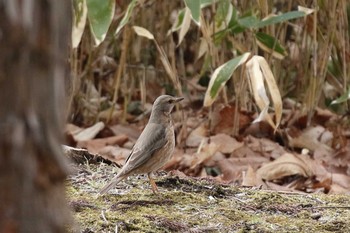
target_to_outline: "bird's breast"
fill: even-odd
[[[165,144],[156,154],[157,165],[154,170],[155,171],[159,169],[165,165],[171,158],[174,151],[175,145],[175,138],[173,125],[166,129],[166,137],[167,139]]]

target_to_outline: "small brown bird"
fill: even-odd
[[[124,165],[118,174],[114,177],[112,181],[103,187],[100,192],[101,195],[107,192],[122,180],[133,174],[147,174],[150,181],[151,186],[154,193],[158,192],[158,189],[154,181],[151,176],[151,174],[161,168],[172,156],[175,146],[175,138],[173,125],[171,117],[171,112],[175,104],[184,99],[183,97],[174,97],[167,95],[162,95],[157,98],[154,103],[149,121],[133,147]]]

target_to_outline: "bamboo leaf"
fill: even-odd
[[[87,16],[87,7],[86,0],[74,0],[73,3],[73,13],[74,11],[73,17],[72,38],[72,46],[73,48],[77,48],[80,42],[85,28]]]
[[[257,59],[257,56],[253,56],[253,58],[248,61],[246,65],[247,69],[246,70],[248,79],[249,79],[250,88],[254,98],[255,102],[260,110],[260,113],[257,119],[255,119],[254,123],[257,122],[265,120],[275,129],[276,127],[272,119],[268,113],[268,109],[270,102],[266,92],[264,82],[263,75],[260,69],[259,63]]]
[[[178,45],[180,45],[185,36],[188,31],[190,27],[191,20],[191,16],[190,9],[187,7],[186,7],[183,20],[180,29]]]
[[[279,90],[272,72],[266,61],[264,57],[258,56],[254,56],[246,63],[247,70],[246,70],[249,81],[251,91],[254,97],[256,103],[260,110],[260,113],[258,117],[254,122],[266,120],[276,131],[280,123],[282,115],[282,99]],[[274,123],[271,117],[268,113],[269,106],[270,104],[270,100],[267,94],[267,90],[269,91],[272,100],[275,113],[276,117],[276,121]],[[265,81],[267,84],[267,88],[265,86]]]
[[[208,88],[206,92],[204,102],[204,106],[207,107],[211,105],[215,100],[218,94],[221,89],[226,83],[230,78],[235,70],[236,70],[238,66],[246,62],[250,55],[250,53],[248,52],[242,55],[230,60],[216,69],[213,74],[209,83]]]
[[[264,57],[258,56],[257,58],[262,72],[268,88],[273,105],[275,113],[275,122],[276,128],[278,127],[281,121],[282,115],[282,109],[283,107],[282,102],[282,98],[277,84],[274,76],[267,62]]]
[[[130,18],[134,8],[137,2],[137,0],[132,0],[129,4],[127,8],[126,12],[124,16],[120,22],[116,30],[115,34],[118,34],[121,29],[127,24]]]
[[[151,40],[154,40],[154,37],[152,33],[151,33],[146,29],[142,27],[137,26],[133,26],[133,28],[136,34],[139,36],[145,37]]]
[[[272,54],[275,58],[279,59],[283,59],[287,54],[286,50],[281,46],[277,39],[265,33],[261,32],[257,32],[255,35],[257,42],[258,46],[265,51]]]
[[[248,17],[239,18],[238,21],[239,25],[244,27],[245,28],[254,28],[259,24],[259,20],[254,16],[246,16]]]
[[[206,8],[204,7],[210,6],[214,3],[215,3],[219,0],[201,0],[200,3],[201,1],[200,6],[202,8]]]
[[[171,29],[171,33],[172,32],[179,30],[181,27],[181,26],[183,23],[186,7],[182,9],[178,12],[177,18],[173,25]]]
[[[350,88],[346,91],[348,92],[346,92],[338,98],[332,101],[331,104],[331,105],[338,104],[348,101],[350,98]]]
[[[294,19],[303,17],[307,15],[305,12],[306,11],[293,11],[285,13],[279,15],[273,16],[259,22],[256,26],[258,28],[260,28],[265,27],[270,25],[279,23]]]
[[[219,0],[217,10],[215,16],[215,21],[218,28],[220,28],[224,22],[228,23],[231,18],[232,14],[232,9],[233,7],[229,0]]]
[[[192,18],[197,25],[200,26],[200,22],[201,4],[201,0],[184,0],[187,7],[190,9]]]
[[[112,21],[114,15],[115,5],[115,1],[113,0],[87,0],[87,4],[88,12],[87,12],[91,30],[95,40],[95,44],[98,46],[105,38],[109,27]]]

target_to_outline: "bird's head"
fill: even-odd
[[[171,112],[176,103],[177,103],[183,100],[185,98],[181,97],[175,97],[168,95],[160,95],[155,101],[153,105],[152,112],[152,114],[157,113],[162,113],[166,115],[170,115]]]

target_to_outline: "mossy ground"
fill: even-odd
[[[76,172],[67,180],[67,193],[75,218],[76,223],[70,232],[208,232],[350,232],[350,196],[346,195],[305,194],[280,193],[273,191],[267,191],[249,188],[241,188],[231,185],[221,185],[209,180],[189,178],[181,178],[160,174],[157,178],[157,183],[160,193],[156,195],[151,192],[146,176],[134,176],[127,180],[122,182],[115,188],[103,196],[98,196],[97,191],[116,174],[118,169],[111,166],[85,164],[76,168]]]

